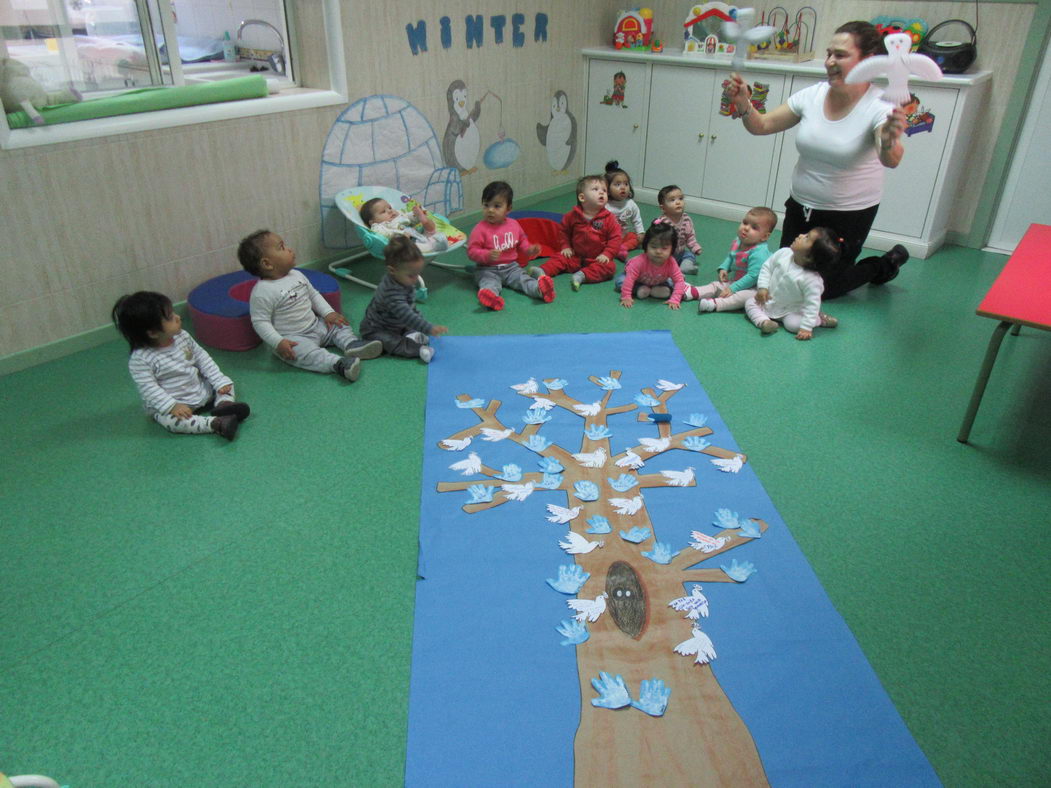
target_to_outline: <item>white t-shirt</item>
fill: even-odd
[[[286,276],[276,280],[261,279],[252,290],[249,302],[253,329],[268,346],[275,347],[284,338],[290,336],[307,335],[314,327],[318,319],[334,311],[325,299],[309,282],[305,275],[293,268]]]
[[[884,168],[879,161],[875,131],[886,119],[893,106],[881,100],[882,90],[871,86],[846,117],[834,121],[826,119],[824,105],[830,84],[823,82],[794,93],[787,101],[788,106],[801,120],[797,127],[796,144],[799,156],[792,178],[791,195],[800,204],[814,209],[844,211],[868,208],[879,203],[882,197]]]

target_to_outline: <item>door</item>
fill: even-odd
[[[584,169],[586,173],[602,174],[606,163],[611,160],[618,160],[621,168],[634,176],[642,171],[648,99],[649,66],[642,64],[592,59],[589,63],[585,164]]]
[[[704,176],[710,109],[713,98],[714,71],[707,69],[658,65],[653,67],[650,90],[649,125],[646,144],[645,167],[642,182],[643,187],[658,190],[670,184],[678,185],[686,195],[701,196]]]

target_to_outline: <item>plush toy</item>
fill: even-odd
[[[31,74],[27,66],[14,58],[0,58],[0,102],[7,113],[24,110],[34,124],[41,125],[45,122],[37,108],[80,101],[83,95],[71,87],[67,89],[48,92]]]

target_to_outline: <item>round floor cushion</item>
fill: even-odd
[[[249,350],[259,345],[261,341],[252,328],[249,307],[250,294],[258,279],[243,270],[215,277],[192,289],[187,300],[195,338],[206,345],[224,350],[241,351]],[[298,268],[336,311],[341,311],[341,292],[336,278],[326,273],[310,269]]]

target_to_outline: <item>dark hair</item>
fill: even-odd
[[[576,191],[577,195],[581,195],[589,183],[595,182],[599,182],[605,185],[605,176],[601,175],[585,175],[577,181]]]
[[[403,235],[396,235],[389,240],[384,250],[384,258],[387,265],[392,267],[422,259],[423,255],[412,239]]]
[[[612,182],[617,175],[624,175],[628,182],[630,199],[634,198],[634,191],[630,176],[627,172],[620,167],[618,160],[611,160],[605,164],[605,177],[607,185],[607,191],[612,187]]]
[[[640,245],[641,250],[645,253],[650,243],[656,241],[659,245],[670,244],[671,248],[671,254],[674,255],[677,247],[677,233],[675,229],[672,225],[662,218],[657,218],[647,229]]]
[[[776,228],[778,219],[776,214],[771,208],[764,206],[757,206],[748,210],[746,214],[752,214],[758,217],[761,221],[765,221],[769,223],[769,229],[771,232]]]
[[[120,332],[128,342],[131,350],[153,346],[153,341],[149,335],[149,331],[162,331],[162,321],[169,318],[173,313],[172,302],[168,297],[160,293],[148,291],[141,291],[120,297],[112,309],[111,317]]]
[[[501,181],[493,181],[486,185],[482,193],[481,198],[483,203],[488,202],[498,197],[504,197],[509,208],[513,203],[513,189],[507,182]]]
[[[374,210],[379,203],[383,201],[383,198],[376,197],[366,201],[359,210],[359,214],[363,222],[367,227],[371,226]]]
[[[671,191],[677,190],[682,191],[682,190],[679,186],[672,184],[673,185],[668,185],[660,189],[658,193],[658,201],[659,205],[663,205],[666,197]]]
[[[846,33],[852,35],[855,45],[859,50],[863,59],[873,55],[882,54],[887,54],[883,36],[879,32],[874,25],[865,21],[851,21],[841,25],[835,30],[835,34]]]
[[[264,251],[264,239],[272,232],[267,229],[260,229],[243,238],[238,245],[237,254],[238,259],[244,270],[255,276],[259,276],[260,266]]]
[[[811,230],[819,232],[810,250],[810,259],[813,264],[813,269],[823,276],[830,272],[840,254],[842,240],[830,229],[826,227],[816,227]]]

